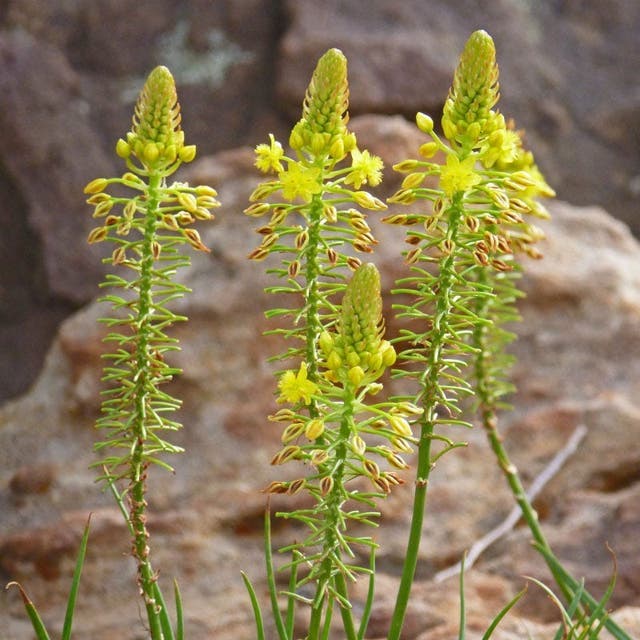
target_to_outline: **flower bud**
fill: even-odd
[[[115,150],[117,155],[123,159],[127,159],[131,154],[131,148],[129,144],[124,140],[121,137],[117,142]]]
[[[429,116],[419,111],[416,116],[416,124],[421,131],[427,134],[429,134],[433,131],[434,125],[433,119]]]
[[[310,440],[315,440],[321,436],[324,433],[325,427],[324,421],[318,418],[309,421],[305,428],[305,436]]]
[[[188,145],[181,148],[178,154],[179,159],[184,163],[188,163],[194,160],[196,156],[197,148],[196,150],[196,145]]]
[[[84,194],[97,194],[103,191],[108,184],[107,180],[103,178],[96,178],[87,184],[84,189]]]

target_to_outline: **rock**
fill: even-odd
[[[640,115],[637,87],[627,79],[633,77],[635,61],[640,57],[640,43],[635,35],[640,21],[640,5],[633,0],[616,0],[606,5],[584,7],[579,3],[524,3],[513,0],[502,0],[483,7],[480,15],[475,2],[438,0],[425,4],[419,0],[409,0],[391,5],[383,0],[344,4],[336,0],[319,3],[309,0],[291,0],[286,4],[290,23],[281,44],[277,93],[286,105],[291,118],[295,117],[316,59],[330,47],[340,47],[349,59],[352,113],[399,113],[411,119],[418,110],[437,113],[444,103],[460,51],[471,31],[483,27],[495,38],[501,79],[500,110],[526,130],[528,143],[561,198],[583,205],[600,204],[631,225],[636,233],[640,230],[637,220],[638,192],[637,132]]]
[[[277,0],[155,1],[94,3],[15,0],[0,5],[0,124],[5,132],[0,157],[0,249],[12,267],[0,274],[0,348],[14,365],[0,370],[0,399],[18,396],[34,381],[58,324],[77,307],[88,302],[102,271],[83,241],[91,222],[80,191],[87,179],[122,171],[113,154],[113,144],[130,126],[133,103],[147,73],[156,64],[168,64],[176,77],[187,139],[205,153],[263,142],[270,131],[286,139],[291,123],[299,117],[301,101],[317,57],[332,45],[343,48],[349,59],[352,114],[397,114],[411,121],[419,109],[439,115],[459,53],[471,30],[485,27],[496,39],[502,82],[501,110],[527,132],[527,140],[561,198],[581,205],[599,204],[640,231],[635,215],[640,195],[637,155],[640,106],[633,78],[638,51],[639,4],[633,0],[611,0],[604,9],[579,3],[523,3],[516,0],[499,0],[479,10],[471,0],[390,3],[376,0],[345,3]],[[23,327],[31,339],[20,345]]]
[[[3,228],[3,255],[12,268],[2,270],[0,281],[3,293],[0,309],[0,342],[6,355],[0,367],[1,396],[13,395],[25,389],[41,366],[43,355],[58,324],[74,307],[90,298],[102,273],[100,262],[84,240],[92,224],[81,195],[83,185],[96,175],[112,173],[112,164],[102,150],[91,125],[86,103],[80,94],[77,76],[57,49],[37,41],[25,32],[17,31],[12,33],[0,33],[0,126],[4,132],[0,160],[1,223]]]
[[[191,183],[205,182],[219,189],[222,206],[215,221],[199,228],[212,253],[197,255],[179,278],[195,290],[176,306],[191,318],[173,331],[183,346],[173,361],[185,371],[170,387],[185,402],[180,417],[185,426],[174,438],[188,452],[171,460],[177,473],[152,472],[149,498],[152,556],[168,595],[173,576],[181,583],[189,631],[194,638],[253,638],[250,606],[238,571],[246,570],[263,600],[265,591],[262,551],[262,526],[265,497],[261,489],[290,470],[268,465],[280,441],[279,428],[264,417],[274,409],[275,366],[265,360],[282,346],[275,337],[259,337],[268,324],[262,311],[277,302],[261,291],[268,281],[262,266],[245,259],[257,239],[249,230],[257,225],[240,213],[258,179],[249,150],[239,149],[199,160],[184,175]],[[640,594],[637,542],[640,523],[635,427],[639,413],[637,329],[640,313],[640,247],[625,227],[602,211],[555,203],[547,229],[546,260],[525,265],[523,323],[518,328],[515,411],[501,417],[505,443],[528,486],[580,423],[588,428],[587,438],[535,502],[555,552],[599,595],[612,571],[607,540],[618,557],[619,585],[611,604],[637,626],[638,612],[629,608]],[[109,497],[93,487],[92,424],[97,416],[102,328],[95,321],[104,311],[95,302],[68,319],[62,326],[32,392],[0,407],[0,549],[5,549],[2,571],[25,585],[55,629],[61,624],[76,548],[88,511],[99,514],[93,524],[74,628],[79,637],[135,639],[140,628],[134,573],[126,532]],[[464,550],[502,521],[515,504],[480,430],[451,435],[470,443],[440,459],[432,477],[420,563],[405,635],[408,640],[456,637],[458,612],[458,581],[432,582],[433,573],[459,560]],[[466,578],[469,638],[480,638],[489,621],[524,584],[523,573],[549,581],[543,562],[530,547],[530,532],[520,525],[487,550]],[[377,600],[372,619],[371,636],[384,637],[393,604],[405,542],[411,492],[406,484],[381,504],[382,522],[375,539],[379,542]],[[505,619],[494,638],[512,640],[530,630],[533,638],[554,635],[559,614],[533,584],[518,609]],[[391,165],[411,145],[404,120],[369,117],[352,121],[360,138]],[[406,271],[398,256],[404,242],[401,229],[376,225],[380,251],[373,256],[382,270],[385,290]],[[55,464],[56,476],[46,493],[16,493],[11,484],[21,466]],[[31,638],[19,597],[11,592],[0,600],[0,617],[13,640]],[[283,546],[300,534],[293,525],[274,518],[274,546]],[[367,584],[363,580],[354,588],[354,610],[361,611]],[[291,500],[273,500],[272,510],[290,508]],[[56,542],[53,531],[67,532]]]
[[[53,466],[47,463],[40,465],[26,465],[17,469],[9,482],[9,489],[17,496],[21,495],[38,494],[46,493],[50,488],[55,478],[56,472]]]
[[[52,296],[75,303],[86,301],[93,291],[102,270],[95,258],[95,252],[82,240],[93,225],[81,195],[84,184],[97,175],[111,175],[114,171],[114,164],[102,150],[90,122],[86,104],[79,92],[79,79],[60,52],[50,46],[41,44],[24,32],[17,31],[0,38],[0,53],[3,69],[0,82],[2,104],[0,126],[5,130],[2,157],[2,162],[25,201],[27,218],[30,229],[36,234],[31,250],[32,260],[37,267],[38,244],[41,248],[45,282],[37,281],[37,273],[32,274],[27,287],[40,287]],[[20,209],[8,213],[19,220]],[[30,83],[23,82],[25,77],[32,78]]]

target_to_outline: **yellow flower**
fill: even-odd
[[[303,361],[297,374],[291,370],[286,371],[281,377],[278,386],[281,394],[278,399],[278,403],[287,402],[294,404],[301,400],[306,404],[311,403],[311,397],[317,390],[317,385],[313,382],[307,379],[307,364]]]
[[[296,162],[290,162],[288,169],[279,173],[279,179],[281,183],[282,192],[285,198],[289,200],[293,200],[298,196],[309,203],[312,197],[323,189],[320,180],[320,169],[315,167],[308,167]]]
[[[512,128],[504,126],[497,129],[490,134],[488,138],[488,144],[481,150],[481,160],[484,167],[489,168],[495,165],[503,167],[513,162],[521,151],[522,147],[522,140],[520,134]]]
[[[382,177],[383,160],[377,156],[371,155],[368,150],[362,151],[355,149],[351,151],[352,161],[351,171],[347,176],[345,180],[345,184],[352,184],[355,189],[360,189],[363,183],[367,183],[373,186],[380,184]]]
[[[279,142],[275,140],[273,134],[269,134],[270,144],[258,144],[255,150],[256,155],[255,166],[261,171],[268,174],[270,171],[281,172],[283,167],[280,161],[284,154],[282,146]]]
[[[477,184],[481,181],[481,177],[474,169],[476,157],[471,155],[461,161],[457,156],[452,154],[448,156],[446,166],[441,169],[440,186],[447,196],[451,196],[457,192],[466,191]]]

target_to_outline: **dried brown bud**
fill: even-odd
[[[347,264],[350,269],[354,271],[358,269],[362,263],[361,262],[357,257],[349,256],[347,259]]]

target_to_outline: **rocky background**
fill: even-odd
[[[390,164],[414,152],[417,142],[410,121],[417,110],[439,114],[461,46],[474,28],[486,28],[496,39],[501,71],[501,110],[527,131],[527,141],[562,200],[554,206],[543,261],[528,265],[517,354],[515,412],[504,417],[506,443],[529,483],[580,424],[588,428],[586,440],[536,502],[555,551],[600,594],[612,569],[605,542],[617,553],[619,579],[612,606],[639,637],[640,559],[637,542],[640,531],[640,333],[640,247],[630,231],[640,231],[635,212],[640,194],[640,95],[636,68],[640,53],[640,5],[635,0],[519,2],[338,0],[96,1],[10,0],[0,4],[0,245],[6,266],[0,271],[0,416],[0,578],[23,580],[48,621],[59,628],[80,532],[90,510],[94,512],[88,562],[82,585],[75,638],[132,640],[143,637],[124,528],[116,509],[94,484],[90,465],[102,350],[98,304],[92,303],[101,274],[98,251],[83,242],[93,223],[80,191],[88,180],[121,172],[112,144],[128,129],[134,97],[151,66],[167,63],[177,78],[187,139],[198,144],[201,159],[189,169],[188,179],[216,186],[223,204],[216,221],[202,233],[214,253],[197,257],[184,278],[195,291],[183,304],[192,321],[176,331],[184,346],[178,362],[186,371],[173,388],[184,400],[182,443],[190,452],[176,461],[176,477],[159,474],[151,501],[154,554],[168,590],[172,576],[181,581],[191,638],[252,639],[250,612],[238,571],[248,571],[262,593],[261,522],[264,497],[258,490],[275,477],[268,463],[278,443],[278,430],[263,419],[273,407],[273,376],[263,360],[279,347],[258,335],[265,329],[262,269],[245,258],[255,243],[250,221],[240,214],[257,179],[250,149],[271,131],[286,138],[317,57],[330,46],[340,46],[349,58],[353,124],[361,142]],[[455,638],[458,603],[455,579],[434,585],[431,575],[459,559],[461,552],[503,519],[511,507],[510,497],[480,433],[464,434],[471,445],[444,458],[435,473],[416,598],[407,623],[406,639]],[[470,633],[478,632],[530,575],[545,578],[544,567],[529,547],[528,530],[520,526],[486,552],[467,580]],[[381,533],[379,601],[371,627],[372,637],[384,635],[404,541],[410,491],[404,488],[386,502]],[[517,613],[505,621],[501,638],[550,638],[556,614],[545,595],[532,585]],[[0,639],[21,640],[32,638],[16,592],[0,595]],[[376,229],[382,242],[375,258],[388,287],[404,270],[398,256],[403,241],[396,229]],[[280,524],[275,542],[285,543],[296,533]]]

